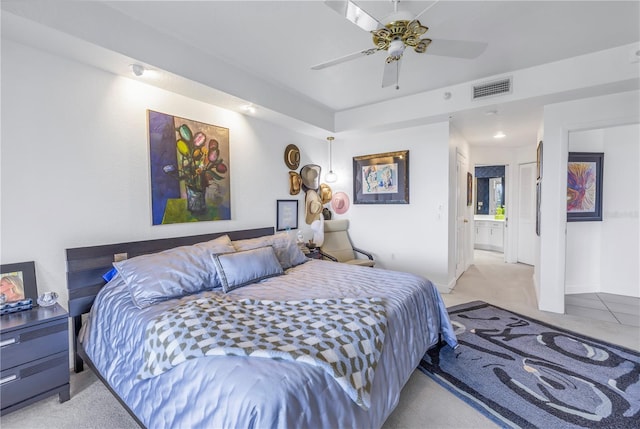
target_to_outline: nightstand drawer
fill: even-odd
[[[65,351],[0,372],[0,396],[2,409],[6,408],[40,394],[49,390],[57,388],[69,382],[69,361],[68,352]]]
[[[2,356],[0,369],[4,371],[17,365],[36,360],[55,353],[68,351],[68,320],[66,318],[44,325],[40,324],[17,330],[6,333],[0,336],[0,352]]]

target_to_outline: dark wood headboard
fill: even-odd
[[[74,366],[77,373],[83,369],[82,359],[78,354],[77,339],[82,323],[82,315],[89,312],[97,294],[106,283],[102,276],[110,270],[116,254],[127,254],[127,258],[158,252],[180,246],[190,245],[214,239],[226,234],[233,240],[240,240],[274,234],[274,227],[261,228],[181,237],[150,240],[67,249],[66,253],[67,267],[67,286],[69,299],[68,304],[69,314],[72,319],[74,338]]]

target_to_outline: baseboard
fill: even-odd
[[[456,284],[456,279],[454,278],[447,284],[435,283],[434,281],[434,284],[438,290],[441,294],[449,294],[454,288]]]
[[[539,305],[540,301],[540,295],[539,284],[537,280],[535,269],[533,274],[532,277],[534,288],[535,293],[536,297],[537,308],[540,309]]]
[[[574,294],[593,293],[597,293],[601,291],[600,284],[583,285],[585,284],[575,285],[565,285],[565,294],[568,295]]]

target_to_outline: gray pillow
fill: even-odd
[[[234,252],[235,250],[228,236],[224,235],[213,240],[189,246],[183,246],[156,253],[136,257],[113,264],[129,288],[133,302],[138,308],[145,308],[157,302],[199,292],[206,289],[218,288],[222,286],[211,258],[212,253]]]
[[[267,246],[272,246],[275,252],[277,258],[284,270],[308,261],[308,260],[292,237],[286,231],[271,235],[250,239],[234,241],[232,243],[237,251],[242,251],[254,249]]]
[[[270,246],[233,253],[221,254],[213,254],[213,260],[222,283],[222,287],[225,292],[260,281],[267,278],[283,274],[283,270],[275,254],[274,249]]]

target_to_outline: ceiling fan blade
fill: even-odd
[[[376,19],[365,11],[352,1],[348,0],[338,1],[329,1],[325,0],[325,4],[344,17],[366,31],[373,31],[383,27],[383,25]]]
[[[431,55],[454,57],[468,59],[472,59],[476,58],[484,52],[488,45],[487,43],[481,42],[465,41],[442,39],[432,39],[432,41],[429,45],[426,52]]]
[[[364,56],[375,54],[379,50],[375,48],[370,48],[365,50],[360,51],[341,57],[335,59],[327,62],[316,65],[310,68],[313,70],[320,70],[332,66],[358,58]]]
[[[402,58],[386,63],[385,64],[382,81],[382,88],[387,87],[391,85],[396,85],[396,89],[399,89],[398,83],[399,81],[399,75]]]

